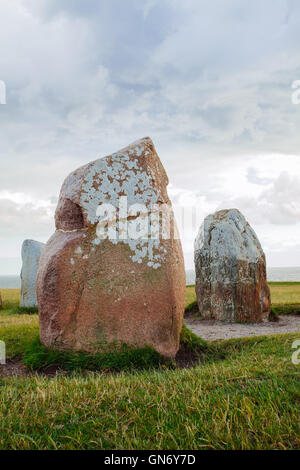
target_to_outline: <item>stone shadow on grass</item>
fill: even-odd
[[[174,360],[169,359],[162,356],[156,351],[150,347],[138,348],[134,348],[125,344],[113,345],[109,345],[107,350],[103,352],[95,354],[89,354],[81,352],[59,351],[46,348],[40,341],[39,337],[36,337],[25,349],[22,355],[8,360],[7,364],[1,367],[0,376],[29,375],[36,373],[46,376],[50,378],[55,376],[58,372],[66,374],[76,371],[83,373],[90,371],[112,374],[116,374],[124,371],[129,372],[158,369],[178,369],[191,368],[213,359],[223,359],[225,355],[222,355],[200,338],[195,335],[185,326],[183,326],[179,350]]]

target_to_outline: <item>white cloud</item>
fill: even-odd
[[[54,229],[54,212],[56,204],[55,200],[35,200],[27,194],[17,193],[12,193],[8,191],[0,191],[0,221],[1,225],[0,236],[0,275],[14,275],[19,273],[21,268],[21,247],[24,239],[34,239],[45,243]]]
[[[35,200],[26,194],[18,193],[11,193],[7,191],[0,191],[0,209],[1,231],[0,238],[1,242],[0,247],[0,255],[7,254],[5,244],[7,238],[12,237],[21,241],[25,238],[39,238],[48,239],[49,235],[54,228],[54,224],[53,220],[56,203],[54,200]],[[13,252],[9,254],[13,257]]]

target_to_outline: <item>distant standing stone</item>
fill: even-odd
[[[45,246],[45,244],[32,240],[24,240],[22,247],[22,260],[21,283],[21,294],[20,307],[25,307],[29,308],[33,307],[37,307],[36,282],[37,273],[39,260],[42,252]]]
[[[3,306],[2,303],[1,291],[0,294],[0,310],[1,310]]]
[[[265,256],[260,243],[254,231],[238,209],[230,209],[217,212],[205,218],[195,242],[195,250],[194,255],[196,275],[196,292],[199,310],[203,318],[235,322],[257,322],[267,321],[270,313],[270,292],[266,277],[266,263]]]
[[[176,237],[141,236],[136,238],[124,229],[124,225],[132,228],[144,226],[144,222],[159,214],[162,207],[167,206],[173,214],[167,192],[168,178],[150,138],[144,138],[113,154],[90,163],[74,171],[64,182],[55,215],[56,231],[47,244],[40,261],[37,284],[39,307],[41,340],[47,347],[96,352],[108,343],[125,343],[139,347],[150,346],[163,355],[174,357],[178,349],[185,305],[185,270],[180,240]],[[100,213],[108,205],[118,217],[118,225],[110,218],[107,228],[117,235],[105,239],[99,238],[97,229],[104,222]],[[121,207],[121,199],[125,198],[129,212]]]

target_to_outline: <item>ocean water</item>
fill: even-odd
[[[285,268],[277,267],[271,267],[267,269],[267,275],[268,281],[279,282],[300,282],[300,267],[283,267]],[[187,285],[191,285],[195,283],[195,270],[186,270],[186,281]]]
[[[5,289],[17,289],[21,287],[21,283],[20,276],[16,276],[18,275],[14,276],[0,276],[0,288]]]
[[[269,281],[278,282],[300,282],[300,267],[293,267],[279,268],[273,267],[267,269],[267,275]],[[20,276],[0,276],[0,289],[17,289],[21,287]],[[186,270],[186,281],[187,285],[191,285],[195,283],[195,274],[194,270]]]
[[[268,280],[271,281],[276,282],[300,282],[300,267],[296,267],[278,268],[274,267],[272,268],[268,268],[267,271]]]

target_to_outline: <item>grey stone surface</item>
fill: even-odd
[[[22,260],[21,283],[21,294],[20,307],[37,307],[36,282],[37,273],[39,260],[42,252],[44,248],[45,244],[32,240],[24,240],[22,247]]]
[[[238,209],[221,210],[205,218],[195,242],[195,247],[196,291],[199,310],[203,317],[225,321],[240,322],[259,322],[267,320],[270,312],[270,292],[266,278],[266,263],[265,256],[260,243],[254,231]]]

